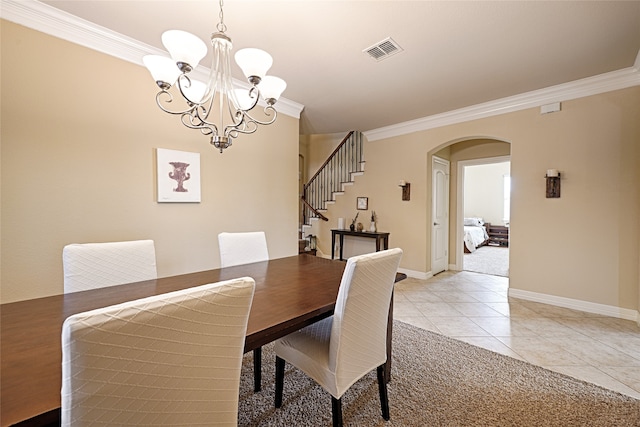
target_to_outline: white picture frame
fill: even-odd
[[[160,203],[197,203],[201,202],[201,185],[200,162],[200,153],[196,153],[167,149],[157,148],[156,153],[157,175],[157,201]]]
[[[357,197],[357,210],[367,210],[368,208],[368,197]]]

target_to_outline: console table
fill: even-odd
[[[347,229],[332,229],[332,259],[334,259],[335,253],[336,236],[339,236],[340,248],[339,259],[343,261],[343,251],[344,235],[351,236],[371,238],[376,240],[376,252],[382,249],[386,250],[389,246],[389,232],[352,231]]]

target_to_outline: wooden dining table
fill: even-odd
[[[251,351],[312,323],[329,316],[333,313],[345,263],[308,255],[300,255],[256,263],[179,275],[134,283],[4,304],[0,305],[1,359],[0,384],[0,426],[17,425],[25,426],[58,425],[61,401],[61,331],[64,320],[73,314],[154,295],[239,277],[251,276],[257,283],[248,322],[245,344],[245,352]],[[391,304],[387,338],[388,356],[385,378],[390,379],[392,316],[393,303]],[[406,277],[398,272],[396,281]]]

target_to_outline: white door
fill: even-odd
[[[449,167],[450,165],[448,161],[434,156],[432,162],[432,229],[431,238],[432,242],[431,249],[432,258],[431,267],[432,276],[448,269],[448,245],[449,235],[448,231],[449,215],[448,211],[449,203]]]

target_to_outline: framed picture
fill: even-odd
[[[368,208],[368,197],[357,197],[357,209],[360,210],[367,210]]]
[[[188,152],[157,148],[156,152],[157,166],[157,201],[161,203],[167,202],[172,203],[197,203],[201,201],[200,171],[200,154]]]

